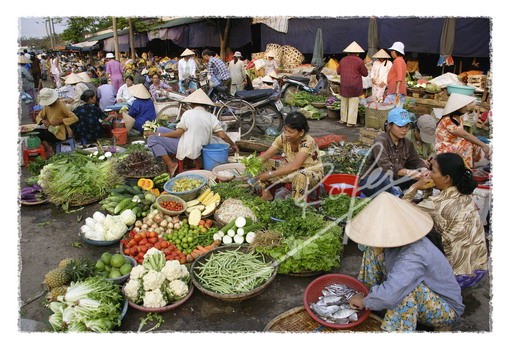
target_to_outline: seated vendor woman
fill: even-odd
[[[484,230],[479,212],[471,195],[478,185],[473,179],[472,172],[465,167],[465,162],[460,155],[453,153],[441,153],[432,162],[432,170],[430,176],[422,178],[410,187],[402,198],[411,202],[418,190],[424,190],[432,186],[441,191],[438,195],[429,197],[418,203],[418,207],[432,216],[436,230],[440,235],[444,253],[452,267],[457,280],[462,288],[473,286],[481,281],[487,270],[487,249]]]
[[[406,189],[422,176],[427,169],[426,164],[420,157],[411,141],[405,137],[411,124],[409,112],[401,108],[394,108],[389,112],[387,123],[386,132],[378,136],[375,140],[368,155],[364,166],[361,172],[361,179],[360,184],[363,194],[369,197],[373,197],[383,191],[389,192],[399,196],[403,194],[396,188],[398,187],[402,190]]]
[[[129,93],[135,98],[128,112],[124,112],[123,116],[128,133],[134,128],[134,134],[139,134],[143,133],[143,124],[147,121],[154,121],[157,116],[154,103],[149,92],[143,84],[135,84],[128,88]]]
[[[268,200],[272,200],[273,196],[270,189],[277,184],[288,182],[292,182],[292,195],[294,199],[305,201],[308,194],[320,183],[324,176],[324,172],[323,165],[319,157],[319,149],[314,139],[309,133],[309,127],[306,119],[301,113],[293,112],[286,117],[284,124],[284,132],[276,138],[268,150],[258,157],[263,161],[264,171],[255,178],[261,182],[262,192],[262,198]],[[278,161],[271,158],[279,153],[283,153],[285,157],[283,161]]]
[[[381,326],[384,331],[393,332],[411,332],[416,330],[418,324],[425,326],[444,329],[449,328],[457,321],[464,311],[461,291],[450,264],[442,253],[426,236],[433,227],[433,220],[429,215],[412,204],[388,193],[383,192],[376,197],[355,217],[346,225],[345,232],[350,239],[365,246],[358,279],[369,288],[369,293],[365,295],[359,293],[349,299],[350,308],[386,311]]]

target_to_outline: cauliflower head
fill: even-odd
[[[135,302],[135,303],[139,301],[140,294],[139,291],[141,284],[140,280],[136,279],[130,279],[126,284],[124,287],[124,292],[126,296],[130,301]]]
[[[143,265],[138,265],[134,267],[133,267],[130,274],[130,279],[133,280],[141,279],[141,278],[149,271],[145,269]]]
[[[165,275],[160,272],[154,270],[150,270],[142,277],[143,283],[143,287],[145,291],[151,291],[159,289],[165,280],[166,280]]]
[[[164,275],[167,280],[171,282],[172,281],[180,278],[180,268],[181,264],[176,260],[167,260],[165,264],[165,265],[161,271]]]
[[[126,232],[128,228],[125,224],[119,221],[116,222],[110,226],[108,228],[105,233],[105,239],[108,240],[116,240],[122,238],[122,237]]]
[[[156,290],[146,292],[143,298],[143,306],[146,307],[155,308],[164,307],[166,304],[162,291],[160,289],[156,289]]]
[[[179,300],[185,297],[188,293],[189,289],[188,285],[184,282],[180,280],[174,280],[169,283],[168,286],[167,290],[170,300],[175,301]]]
[[[130,226],[134,224],[136,220],[136,215],[131,209],[127,209],[122,212],[119,217],[120,221],[127,226]]]

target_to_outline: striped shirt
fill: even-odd
[[[214,76],[220,81],[230,79],[230,72],[228,68],[224,62],[220,59],[216,57],[210,57],[208,64],[208,70],[210,74]]]

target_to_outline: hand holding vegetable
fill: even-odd
[[[263,159],[259,157],[256,156],[256,152],[254,152],[254,153],[241,160],[241,163],[245,165],[246,169],[246,173],[247,173],[254,177],[258,175],[262,171],[263,167]]]

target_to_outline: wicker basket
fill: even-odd
[[[286,46],[282,46],[283,55],[281,61],[281,66],[286,69],[290,69],[295,68],[302,64],[304,61],[304,56],[300,51],[293,47],[288,45],[284,45]]]
[[[265,52],[258,52],[256,53],[252,53],[251,56],[251,60],[254,61],[259,59],[263,59],[265,54]]]
[[[285,312],[275,318],[268,323],[264,329],[265,332],[381,332],[381,327],[382,319],[376,315],[371,313],[366,321],[354,327],[347,329],[333,329],[321,325],[310,317],[303,306],[300,306]]]
[[[387,120],[388,114],[393,107],[394,106],[379,106],[370,105],[365,107],[365,128],[372,128],[378,130],[383,130],[385,121]]]
[[[283,50],[281,45],[273,43],[269,43],[271,44],[267,44],[265,53],[269,53],[267,52],[272,51],[275,53],[275,57],[274,58],[280,63],[283,55]]]

